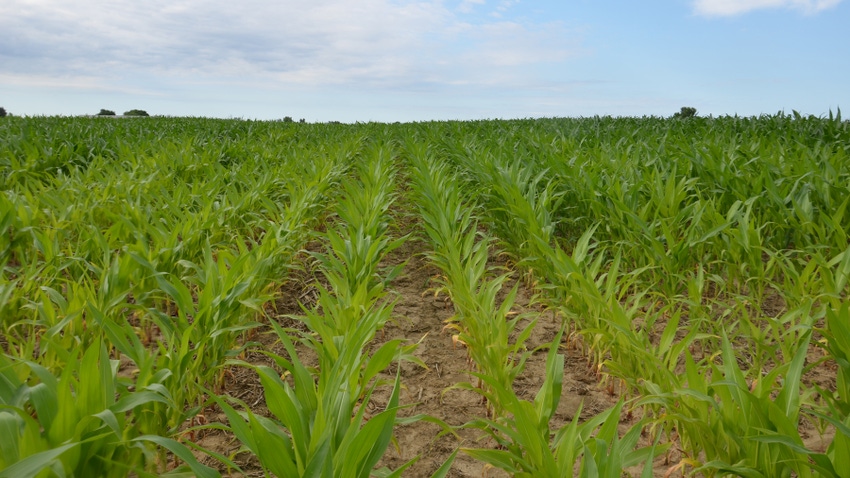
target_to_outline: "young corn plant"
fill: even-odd
[[[580,408],[576,413],[572,421],[556,430],[550,429],[550,422],[560,401],[564,371],[564,357],[557,353],[562,337],[562,330],[550,345],[546,366],[546,377],[533,402],[518,399],[512,388],[503,388],[484,374],[479,375],[483,381],[490,381],[491,388],[479,390],[489,399],[501,404],[506,414],[492,419],[478,419],[464,426],[482,430],[499,444],[497,449],[461,449],[467,454],[518,477],[567,477],[576,476],[589,477],[602,476],[614,478],[622,475],[624,469],[644,463],[643,476],[652,476],[652,463],[654,458],[666,450],[666,446],[637,447],[644,423],[633,425],[621,438],[618,428],[623,402],[590,418],[579,425]]]
[[[824,389],[816,387],[817,392],[825,399],[825,410],[817,411],[814,407],[801,410],[816,420],[820,420],[834,427],[835,435],[824,455],[817,454],[804,449],[796,449],[802,453],[811,454],[811,460],[820,467],[812,467],[823,476],[834,476],[844,478],[850,476],[850,441],[850,339],[850,305],[845,301],[835,307],[827,307],[824,329],[816,329],[825,337],[823,347],[828,355],[828,359],[834,361],[837,368],[836,385],[834,390]]]
[[[672,391],[657,390],[643,399],[643,403],[661,404],[667,411],[657,420],[668,421],[674,425],[686,455],[675,468],[692,467],[692,471],[710,476],[732,474],[743,476],[814,476],[815,472],[829,476],[837,476],[829,456],[808,451],[803,444],[799,431],[801,406],[800,381],[803,373],[811,335],[811,329],[802,339],[793,357],[789,362],[781,363],[764,375],[753,375],[740,369],[730,341],[724,335],[720,358],[723,364],[715,365],[713,356],[702,370],[687,351],[685,366],[686,386]]]
[[[823,347],[828,354],[829,359],[833,360],[837,366],[836,383],[835,390],[818,390],[821,395],[825,397],[831,416],[840,421],[845,422],[850,416],[850,305],[845,301],[836,308],[828,307],[826,311],[825,327],[817,330],[825,337]]]
[[[326,338],[345,335],[362,326],[358,322],[364,311],[385,309],[387,305],[377,305],[387,294],[386,289],[390,282],[402,272],[404,263],[383,271],[378,265],[388,254],[403,244],[407,237],[393,238],[388,235],[389,219],[389,209],[395,198],[393,193],[394,181],[392,151],[388,146],[377,145],[356,165],[357,179],[344,182],[342,187],[345,194],[336,209],[340,222],[337,228],[322,235],[327,239],[326,252],[312,254],[329,284],[328,288],[318,284],[320,311],[308,311],[304,319],[313,332],[319,332]],[[374,331],[383,327],[383,323],[377,323],[365,329]]]
[[[185,446],[165,437],[140,433],[134,418],[134,412],[146,403],[165,401],[162,396],[152,389],[129,392],[116,386],[117,361],[110,360],[106,348],[101,341],[95,341],[81,355],[70,362],[58,377],[35,362],[10,359],[0,353],[0,428],[3,438],[0,442],[0,477],[73,476],[121,477],[156,473],[162,476],[181,476],[188,470],[200,477],[221,476],[215,471],[200,464]],[[162,447],[184,460],[187,466],[170,469],[162,454],[151,453],[155,447]]]
[[[533,263],[540,260],[529,238],[529,234],[538,234],[544,242],[551,243],[554,239],[554,233],[557,226],[554,214],[561,206],[562,194],[556,192],[555,184],[551,179],[545,182],[548,171],[544,170],[537,172],[531,167],[518,162],[506,165],[497,160],[490,164],[485,161],[469,162],[477,167],[476,175],[486,187],[483,200],[487,205],[495,235],[505,243],[509,252],[518,260],[530,261],[529,267],[536,270],[541,265]]]
[[[524,317],[511,313],[519,286],[514,286],[499,304],[496,297],[510,275],[504,274],[489,279],[492,271],[488,266],[490,239],[479,235],[476,222],[466,208],[459,184],[446,168],[425,156],[415,156],[414,183],[426,233],[433,249],[426,255],[444,274],[441,283],[458,312],[449,326],[458,331],[458,339],[466,345],[471,359],[477,367],[480,386],[489,389],[493,387],[512,388],[514,380],[521,371],[528,356],[524,345],[534,326],[534,319],[520,329],[518,324]],[[502,414],[499,401],[487,401],[497,416]],[[517,335],[512,344],[510,338],[515,330]],[[484,396],[490,398],[496,395]]]
[[[272,323],[290,358],[268,353],[284,372],[284,376],[270,367],[233,362],[256,370],[263,386],[265,399],[273,418],[254,415],[245,403],[239,404],[247,411],[241,414],[221,397],[211,395],[228,416],[229,427],[247,450],[256,455],[265,470],[277,476],[369,477],[391,441],[398,410],[400,384],[397,376],[393,383],[392,392],[384,410],[366,419],[366,415],[373,391],[379,382],[373,380],[378,373],[399,357],[399,341],[389,342],[370,357],[363,355],[362,338],[353,335],[340,337],[336,344],[338,353],[321,354],[318,377],[302,364],[287,331]],[[397,476],[414,462],[410,462],[389,476]],[[316,340],[311,346],[321,350],[322,343]]]

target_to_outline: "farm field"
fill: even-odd
[[[409,476],[645,476],[850,477],[850,122],[794,113],[750,118],[586,118],[344,125],[189,118],[1,118],[0,134],[0,477],[97,476]]]

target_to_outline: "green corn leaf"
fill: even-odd
[[[115,439],[120,439],[124,431],[123,426],[119,424],[118,417],[114,414],[112,410],[106,409],[92,416],[99,419],[111,430],[114,435]]]
[[[364,370],[362,379],[364,384],[368,383],[374,377],[380,372],[386,369],[392,361],[396,359],[400,351],[401,340],[392,340],[385,343],[370,357]]]
[[[800,339],[800,344],[785,374],[785,382],[776,400],[777,405],[781,408],[785,415],[795,422],[799,414],[800,402],[800,394],[799,392],[800,382],[806,363],[806,358],[812,333],[808,330]]]
[[[522,470],[514,465],[516,459],[515,455],[509,452],[500,450],[480,449],[461,448],[462,451],[477,460],[487,463],[508,473],[517,474]]]
[[[357,439],[349,449],[349,453],[343,458],[345,461],[352,460],[352,463],[359,463],[355,476],[366,478],[385,452],[392,436],[394,421],[397,410],[393,408],[382,412],[370,419],[363,427],[357,435]]]
[[[396,417],[399,398],[400,386],[399,377],[397,373],[393,389],[385,410],[371,418],[362,428],[358,430],[359,420],[364,410],[362,406],[358,414],[358,419],[355,423],[355,427],[350,428],[340,444],[339,451],[341,455],[337,458],[342,461],[337,464],[337,470],[340,470],[340,476],[367,477],[384,453],[391,440]],[[370,393],[363,399],[368,401]]]
[[[333,475],[333,467],[330,447],[331,443],[329,439],[323,439],[313,449],[312,454],[308,459],[302,476],[308,477],[315,476],[320,476],[324,478],[331,478]]]
[[[55,379],[52,380],[53,389],[50,382],[43,382],[35,385],[29,388],[29,397],[37,414],[39,422],[45,430],[50,430],[59,411],[59,404],[55,386]]]
[[[850,278],[850,246],[829,262],[831,266],[836,266],[835,276],[835,288],[833,292],[837,295],[840,295],[845,288],[848,282],[848,278]]]
[[[598,223],[585,231],[577,242],[573,253],[572,260],[576,263],[580,264],[583,263],[589,252],[590,248],[590,241],[594,233],[598,226]]]
[[[313,377],[309,370],[304,366],[298,358],[293,345],[289,338],[281,336],[281,340],[285,347],[291,359],[289,370],[292,373],[295,380],[295,394],[299,403],[307,410],[317,410],[319,397],[316,392]]]
[[[42,471],[52,466],[53,462],[66,452],[80,445],[80,442],[73,442],[31,455],[0,471],[0,478],[33,478],[42,473]]]
[[[0,434],[3,438],[0,442],[0,469],[4,468],[18,461],[20,457],[20,432],[24,422],[16,414],[0,409]]]
[[[818,465],[824,468],[832,467],[836,476],[843,478],[850,478],[850,436],[842,431],[835,435],[832,442],[829,447],[826,458],[818,455],[813,455],[812,457]],[[845,419],[845,426],[847,421]]]
[[[17,453],[12,459],[13,463],[22,457],[29,456],[44,450],[50,447],[48,441],[44,439],[41,425],[31,416],[25,411],[21,409],[0,404],[0,414],[4,414],[4,420],[9,420],[4,426],[13,431],[11,436],[17,436],[13,447],[6,450],[11,458],[13,448]],[[12,423],[13,420],[17,423],[14,429]]]
[[[595,478],[600,476],[600,471],[596,462],[595,457],[597,456],[588,446],[584,446],[584,450],[581,462],[580,476],[583,478]]]
[[[562,335],[564,331],[564,327],[562,327],[550,345],[546,363],[546,377],[543,384],[535,397],[536,414],[543,422],[547,423],[555,413],[559,405],[563,386],[564,356],[557,353],[559,348]]]
[[[714,460],[703,464],[703,465],[695,469],[694,472],[707,471],[714,471],[733,474],[745,478],[770,478],[764,476],[762,473],[749,466],[741,464],[728,464],[718,460]]]
[[[814,410],[806,409],[801,410],[806,413],[826,421],[836,428],[837,432],[845,436],[846,437],[850,438],[850,425],[846,424],[839,420],[835,417],[818,412]]]
[[[155,276],[159,287],[174,301],[177,306],[179,311],[184,314],[192,314],[195,308],[191,293],[187,287],[180,280],[167,280],[162,274],[158,274]]]
[[[171,404],[162,394],[149,389],[136,392],[122,396],[117,402],[110,407],[110,410],[115,413],[123,413],[134,409],[142,405],[152,403],[161,403],[167,405]],[[152,387],[156,385],[155,383]]]
[[[229,428],[240,442],[252,452],[257,455],[259,447],[257,443],[257,438],[253,432],[250,423],[237,413],[235,409],[223,399],[217,395],[205,390],[216,404],[220,407],[225,414],[228,420]],[[286,453],[282,449],[280,453]],[[250,418],[250,411],[248,415]]]
[[[144,435],[133,439],[133,441],[142,442],[148,442],[153,443],[167,449],[186,463],[195,475],[199,478],[220,478],[220,472],[199,463],[190,450],[184,445],[172,439],[159,436],[149,435]]]
[[[300,473],[301,466],[309,467],[309,463],[305,465],[300,464],[295,456],[292,441],[277,424],[248,412],[248,423],[247,432],[243,422],[239,424],[240,433],[249,435],[248,439],[244,441],[240,439],[244,444],[252,443],[256,454],[264,468],[268,469],[278,476],[310,476],[306,471]],[[232,425],[241,421],[229,420]]]
[[[679,329],[680,314],[675,312],[669,319],[667,324],[662,332],[658,347],[658,351],[662,354],[666,353],[670,348],[674,340]]]
[[[455,449],[452,453],[440,467],[432,474],[431,478],[445,478],[450,470],[459,450],[460,449]]]
[[[289,391],[289,386],[283,382],[274,370],[265,366],[260,366],[255,368],[258,373],[264,389],[264,394],[268,408],[276,418],[278,418],[291,433],[293,442],[296,447],[296,455],[301,463],[308,455],[308,448],[311,438],[310,426],[307,422],[308,417],[300,403],[294,400]]]

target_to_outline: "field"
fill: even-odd
[[[807,118],[796,113],[748,118],[589,118],[345,125],[190,118],[2,118],[0,129],[0,477],[249,476],[467,476],[602,477],[639,476],[850,477],[850,123],[837,116]]]

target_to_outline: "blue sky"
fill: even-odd
[[[0,7],[0,106],[15,115],[72,115],[97,113],[101,108],[123,111],[136,108],[163,115],[280,119],[286,116],[309,121],[397,121],[611,115],[619,116],[670,115],[683,106],[695,106],[701,114],[756,115],[780,111],[822,115],[843,106],[850,113],[850,43],[845,32],[850,24],[850,2],[839,0],[648,0],[643,1],[415,0],[3,0]]]

